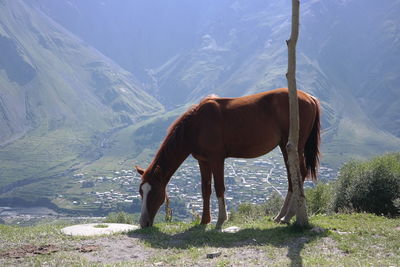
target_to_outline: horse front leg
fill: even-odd
[[[212,174],[208,163],[204,161],[199,161],[198,160],[200,169],[201,177],[202,196],[203,198],[203,211],[202,215],[201,224],[207,224],[211,221],[210,206],[211,184]]]
[[[214,163],[212,168],[212,172],[214,176],[214,185],[218,201],[218,205],[219,209],[218,218],[216,226],[216,229],[220,229],[222,228],[222,224],[228,219],[226,208],[224,193],[225,193],[224,176],[224,160],[219,160]]]

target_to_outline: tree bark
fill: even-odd
[[[288,82],[289,96],[290,125],[288,142],[286,147],[288,155],[288,160],[289,170],[293,193],[288,210],[294,210],[296,217],[296,225],[303,227],[308,225],[308,218],[305,204],[305,200],[303,187],[303,183],[300,170],[298,149],[299,131],[299,112],[296,79],[296,48],[299,32],[299,8],[300,4],[299,0],[292,0],[292,10],[291,33],[290,38],[287,42],[288,50],[288,70],[286,76]]]

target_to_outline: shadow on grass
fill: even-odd
[[[166,249],[177,248],[184,249],[192,247],[205,247],[203,246],[230,248],[249,246],[260,246],[271,245],[280,248],[288,248],[288,257],[291,261],[290,266],[302,266],[302,259],[300,254],[305,244],[317,239],[327,236],[326,232],[318,233],[313,232],[308,229],[299,229],[294,226],[285,226],[277,225],[266,229],[254,228],[246,228],[234,233],[227,233],[209,229],[201,225],[195,225],[183,231],[175,234],[168,234],[161,231],[156,227],[152,227],[135,231],[129,234],[130,237],[142,239],[149,245],[154,248]]]

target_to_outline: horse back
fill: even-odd
[[[195,120],[193,124],[193,136],[195,136],[196,150],[199,154],[213,154],[217,155],[221,154],[225,157],[242,157],[246,158],[257,157],[269,152],[282,142],[287,142],[289,127],[289,109],[288,90],[284,88],[274,90],[237,98],[215,98],[215,97],[204,99],[199,105]],[[312,128],[316,110],[313,108],[314,102],[311,96],[298,90],[300,119],[300,139],[306,139]]]

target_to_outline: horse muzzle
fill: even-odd
[[[140,221],[140,225],[142,229],[153,225],[153,221],[148,218],[150,217],[146,216],[144,217],[142,216],[141,215]]]

